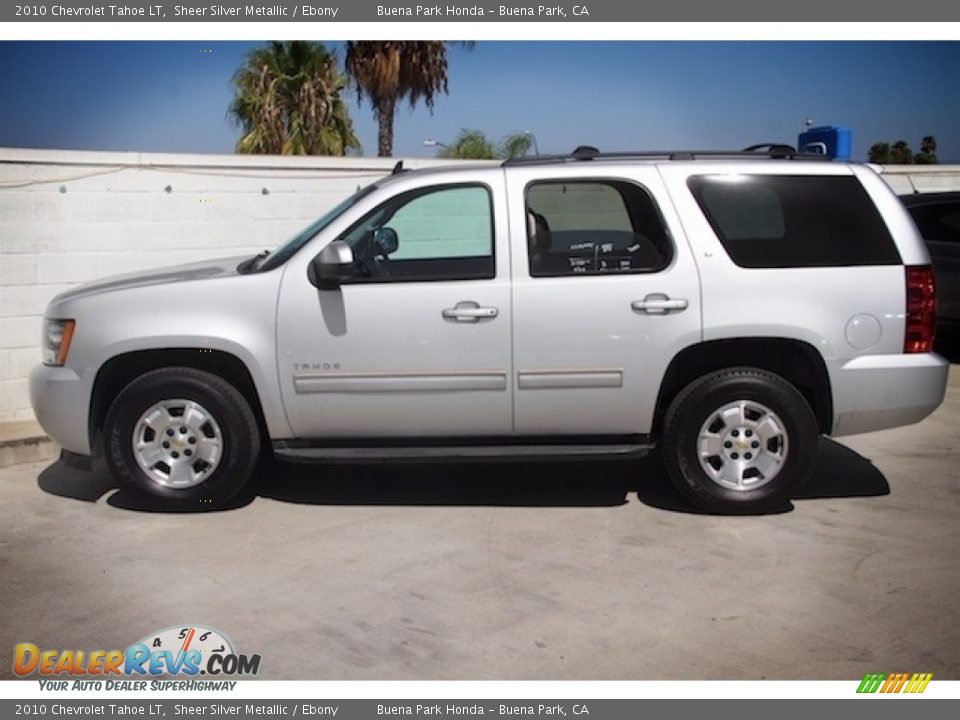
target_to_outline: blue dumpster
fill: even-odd
[[[850,160],[852,152],[852,129],[844,127],[831,125],[811,128],[798,136],[798,147],[800,151],[824,154],[840,160]]]

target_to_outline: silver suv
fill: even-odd
[[[56,296],[47,309],[43,337],[44,362],[30,373],[31,400],[41,425],[69,454],[102,455],[120,484],[178,507],[212,507],[226,502],[248,481],[263,450],[281,458],[362,461],[377,458],[640,455],[658,445],[672,480],[689,501],[714,512],[758,511],[782,504],[812,472],[820,434],[843,435],[914,423],[931,413],[944,398],[948,364],[932,351],[935,298],[929,255],[904,206],[871,168],[788,152],[613,154],[582,148],[570,156],[540,157],[490,165],[395,173],[357,192],[272,253],[119,276]]]

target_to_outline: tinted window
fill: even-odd
[[[960,243],[960,201],[940,204],[921,205],[908,208],[924,239],[931,241]]]
[[[352,247],[359,281],[404,281],[446,279],[469,279],[492,278],[495,274],[493,247],[493,218],[489,189],[479,185],[455,185],[427,188],[403,193],[388,200],[366,215],[339,238]]]
[[[708,175],[689,178],[688,184],[702,210],[733,261],[744,268],[899,264],[901,259],[888,230],[869,196],[855,176]]]
[[[632,183],[612,180],[578,180],[573,182],[555,181],[535,182],[528,187],[526,200],[529,265],[531,277],[544,277],[577,274],[612,274],[655,271],[667,266],[672,256],[672,246],[658,209],[649,194],[642,188]]]

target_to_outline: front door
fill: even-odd
[[[319,290],[309,283],[301,262],[285,269],[278,310],[278,359],[285,406],[291,427],[299,438],[486,436],[509,435],[512,429],[510,361],[510,300],[508,248],[502,173],[487,173],[481,181],[460,180],[429,187],[417,187],[401,182],[389,185],[397,190],[337,236],[352,247],[356,276],[334,290]]]

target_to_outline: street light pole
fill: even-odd
[[[532,131],[526,130],[524,133],[525,136],[529,136],[532,140],[534,147],[535,154],[539,157],[540,153],[536,136]]]

